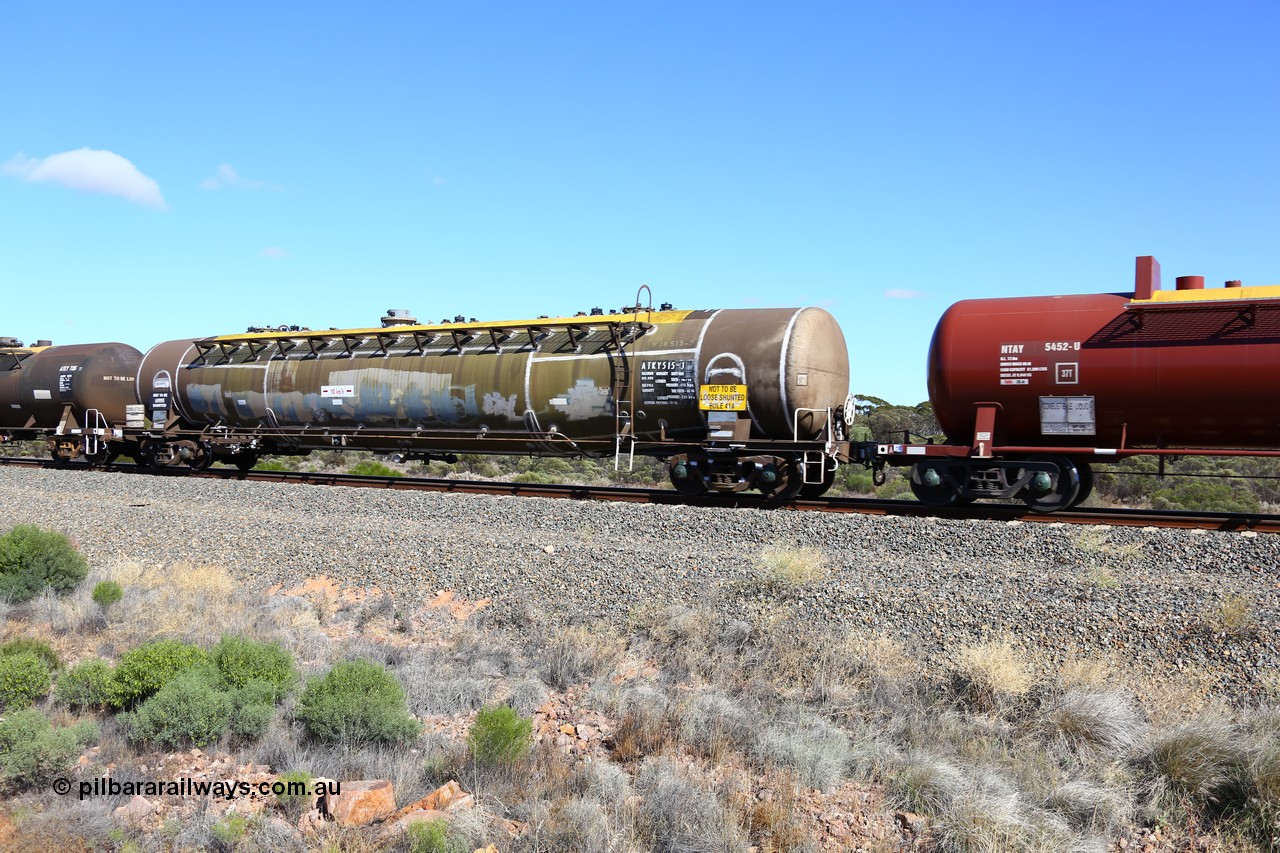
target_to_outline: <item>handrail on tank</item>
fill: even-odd
[[[798,423],[800,414],[805,412],[810,413],[824,413],[826,417],[824,425],[824,429],[828,429],[831,422],[832,416],[830,407],[822,408],[806,408],[802,407],[794,410],[793,415],[793,441],[800,441],[798,434]]]

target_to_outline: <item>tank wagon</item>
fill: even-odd
[[[84,454],[93,462],[106,462],[114,442],[123,438],[132,406],[136,406],[135,389],[137,369],[143,355],[132,346],[116,343],[52,346],[50,341],[41,340],[30,348],[13,338],[0,339],[0,441],[48,439],[54,459],[67,459]]]
[[[879,444],[876,463],[911,466],[912,490],[921,501],[938,507],[981,498],[1019,498],[1032,508],[1046,513],[1080,503],[1092,488],[1091,462],[1135,456],[1239,455],[1280,456],[1280,287],[1244,287],[1232,280],[1223,288],[1205,289],[1203,277],[1178,277],[1175,290],[1161,290],[1160,265],[1152,257],[1139,257],[1134,293],[967,300],[951,306],[937,325],[928,355],[929,396],[949,444]]]
[[[665,304],[659,311],[633,306],[616,312],[486,323],[458,319],[423,325],[401,311],[390,311],[377,328],[313,331],[295,327],[161,343],[146,353],[137,369],[136,397],[145,408],[147,428],[127,434],[131,453],[146,465],[203,467],[220,460],[250,469],[261,454],[303,454],[320,448],[364,448],[410,458],[451,460],[458,453],[615,456],[615,467],[630,467],[637,454],[669,459],[672,482],[683,494],[754,489],[776,496],[825,491],[839,462],[849,460],[843,415],[850,376],[845,338],[833,317],[821,308],[676,310]]]

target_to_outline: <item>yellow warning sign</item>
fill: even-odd
[[[747,387],[743,385],[700,385],[699,400],[699,409],[706,411],[745,411],[747,403]]]

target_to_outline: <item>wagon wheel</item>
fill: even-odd
[[[157,468],[156,452],[154,443],[147,441],[142,441],[139,445],[138,449],[133,455],[134,460],[139,467],[146,468]]]
[[[242,472],[250,472],[258,462],[258,454],[248,451],[243,451],[232,456],[233,463],[238,470]]]
[[[94,467],[102,466],[111,460],[111,453],[104,441],[97,451],[92,453],[85,453],[84,457],[87,463]]]
[[[669,477],[675,490],[683,495],[692,497],[704,494],[707,490],[707,484],[695,460],[691,460],[682,455],[672,459],[669,469]]]
[[[1046,514],[1066,509],[1078,501],[1082,492],[1082,479],[1076,465],[1066,456],[1028,456],[1028,462],[1050,463],[1058,468],[1057,475],[1039,473],[1034,476],[1031,484],[1024,488],[1021,498],[1029,509],[1038,513]]]
[[[834,460],[824,460],[824,473],[822,481],[818,483],[802,483],[798,492],[798,496],[805,499],[815,499],[820,497],[828,491],[834,483],[837,468],[834,464],[829,468],[825,467],[828,461],[834,463]]]
[[[912,491],[917,500],[928,506],[940,508],[965,504],[971,501],[961,498],[960,489],[950,476],[956,469],[963,475],[963,468],[947,462],[933,461],[913,465],[911,469],[910,483]]]
[[[188,462],[188,467],[193,471],[203,471],[207,469],[212,465],[214,458],[211,445],[206,442],[202,442],[199,446],[200,450],[200,454],[191,458]]]
[[[1071,507],[1080,506],[1091,494],[1094,487],[1094,473],[1090,465],[1086,462],[1077,462],[1076,467],[1080,480],[1080,488],[1079,493],[1071,504]]]
[[[797,496],[804,486],[803,479],[796,459],[780,459],[778,463],[767,464],[760,473],[761,479],[760,491],[774,504],[786,502]]]

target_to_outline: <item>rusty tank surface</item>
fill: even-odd
[[[77,426],[83,426],[90,412],[97,412],[107,425],[123,426],[127,406],[134,404],[137,369],[143,355],[139,350],[122,343],[101,343],[60,346],[0,347],[0,429],[50,430],[58,428],[68,413]]]
[[[990,440],[996,445],[1056,445],[1085,447],[1212,448],[1278,448],[1280,439],[1280,287],[1187,288],[1141,295],[1110,294],[971,300],[955,304],[941,317],[929,353],[929,392],[938,421],[949,438],[969,445],[975,438],[975,402],[992,401],[1000,405]]]
[[[1202,276],[1180,276],[1175,290],[1161,290],[1160,266],[1150,255],[1137,258],[1134,292],[973,300],[953,304],[937,325],[929,351],[929,396],[948,443],[879,445],[878,462],[911,466],[912,491],[924,502],[940,507],[981,498],[1021,499],[1037,512],[1051,512],[1079,504],[1090,494],[1093,480],[1091,463],[1142,455],[1165,457],[1189,455],[1280,456],[1280,286],[1242,287],[1240,281],[1228,281],[1225,287],[1205,289]]]
[[[510,321],[419,324],[392,310],[381,327],[346,330],[253,330],[245,334],[162,342],[147,353],[138,371],[137,393],[154,428],[202,429],[203,434],[180,448],[190,457],[238,455],[251,452],[294,452],[337,446],[421,454],[467,452],[554,455],[603,455],[621,452],[671,456],[680,442],[693,445],[719,434],[734,440],[811,441],[831,429],[831,411],[842,406],[848,391],[848,355],[843,335],[833,316],[820,308],[675,310],[659,309]],[[221,433],[237,437],[219,443]]]

